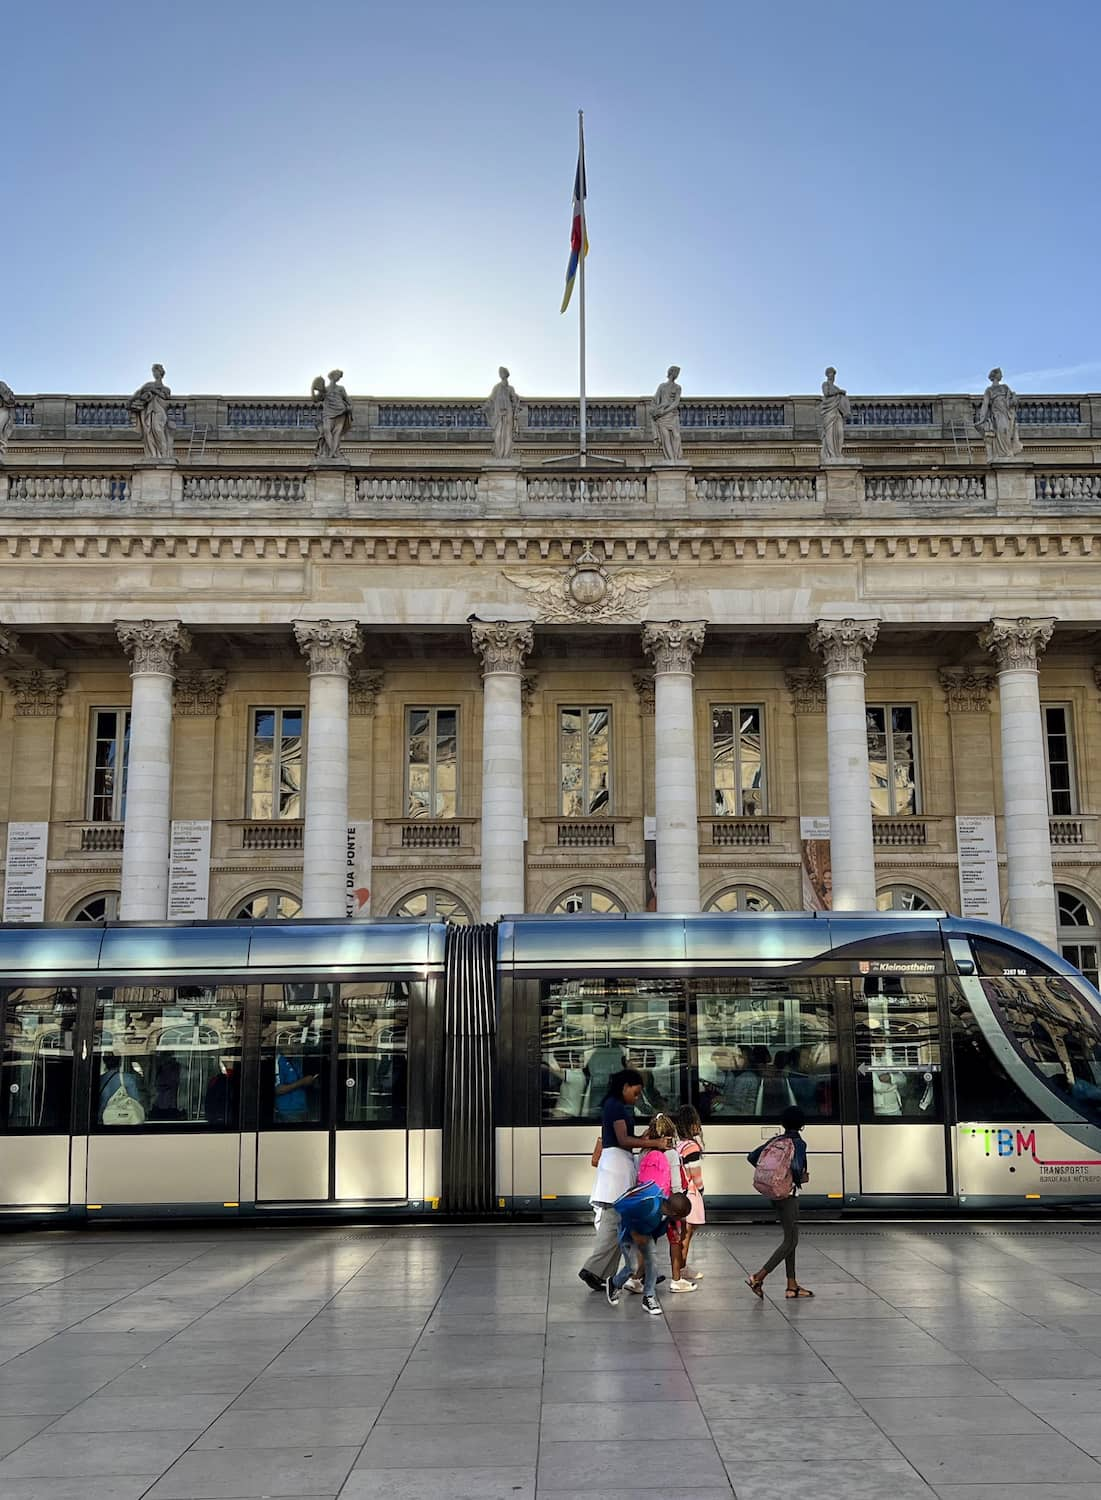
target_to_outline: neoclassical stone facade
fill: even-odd
[[[576,403],[525,398],[509,453],[495,457],[484,402],[342,397],[335,454],[318,447],[318,401],[178,395],[162,388],[172,452],[133,426],[128,396],[16,396],[0,481],[5,536],[0,546],[0,823],[47,825],[44,916],[164,917],[187,884],[188,911],[493,915],[516,910],[838,906],[960,905],[959,820],[995,818],[999,913],[1047,942],[1068,941],[1073,899],[1091,941],[1101,905],[1101,533],[1101,396],[1018,397],[1015,416],[1022,451],[1002,460],[971,396],[848,397],[843,447],[823,465],[819,397],[679,400],[682,459],[670,462],[654,438],[647,399],[591,401],[589,465],[576,464]],[[209,830],[209,860],[184,879],[175,853],[181,828]],[[830,818],[828,875],[807,854]]]

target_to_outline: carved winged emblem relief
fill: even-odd
[[[593,553],[591,543],[586,543],[580,557],[567,568],[538,567],[519,572],[505,572],[503,576],[532,596],[540,618],[549,622],[573,622],[584,620],[636,622],[640,620],[648,594],[671,578],[669,570],[623,568],[609,569]]]

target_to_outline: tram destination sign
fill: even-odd
[[[909,959],[872,959],[858,961],[858,972],[865,975],[891,975],[895,976],[918,975],[931,975],[937,972],[938,965],[933,960]]]

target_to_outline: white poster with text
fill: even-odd
[[[956,818],[956,825],[961,916],[1000,921],[1000,900],[995,818],[987,815],[963,815]]]
[[[48,822],[13,822],[8,825],[3,916],[4,922],[40,922],[44,920],[48,827]]]
[[[356,920],[365,920],[371,916],[371,872],[373,829],[372,820],[361,820],[347,824],[346,876],[346,917]]]
[[[169,920],[202,920],[208,917],[211,834],[211,820],[173,820],[171,830],[168,915]]]

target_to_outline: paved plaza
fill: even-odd
[[[803,1500],[873,1496],[878,1500],[1096,1500],[1101,1493],[1101,1226],[824,1224],[806,1227],[798,1271],[816,1300],[785,1303],[781,1271],[760,1305],[742,1283],[777,1238],[768,1226],[709,1228],[698,1240],[699,1291],[664,1295],[665,1318],[646,1317],[636,1296],[613,1308],[576,1279],[589,1234],[579,1227],[391,1228],[244,1226],[14,1233],[0,1239],[0,1494],[7,1500],[214,1500],[267,1496],[319,1500],[617,1500],[636,1494],[700,1500]]]

